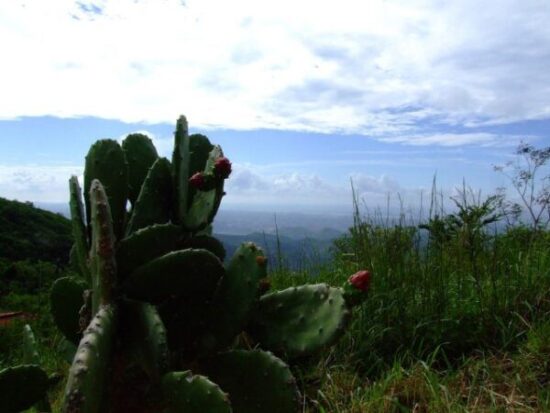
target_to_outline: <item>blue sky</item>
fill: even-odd
[[[509,160],[520,139],[542,147],[550,144],[550,3],[545,1],[487,0],[481,9],[478,1],[447,2],[424,0],[341,0],[337,2],[289,1],[265,2],[238,0],[227,2],[210,0],[100,1],[14,1],[0,3],[0,92],[0,197],[39,202],[66,202],[68,175],[81,175],[84,157],[91,142],[100,138],[122,139],[128,132],[148,132],[164,157],[170,154],[175,119],[182,113],[188,117],[192,132],[202,132],[221,145],[236,167],[227,187],[226,207],[271,210],[298,209],[348,212],[351,208],[350,177],[368,206],[383,205],[389,193],[395,200],[398,193],[413,207],[429,191],[434,173],[446,197],[465,181],[488,194],[507,181],[491,167]]]

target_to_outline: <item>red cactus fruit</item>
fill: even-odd
[[[214,171],[215,175],[224,179],[228,178],[231,173],[232,169],[232,166],[230,161],[225,157],[220,157],[216,159],[214,166]]]
[[[351,284],[356,288],[364,292],[368,291],[370,285],[371,277],[371,273],[367,270],[362,270],[350,276],[348,280],[350,284]]]
[[[201,172],[197,172],[189,178],[189,184],[194,188],[199,190],[203,188],[205,184],[205,178],[203,173]]]

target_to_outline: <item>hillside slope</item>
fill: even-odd
[[[71,225],[69,220],[60,215],[34,207],[32,203],[24,203],[0,198],[0,258],[10,261],[33,260],[47,261],[60,265],[64,265],[68,263],[70,249],[72,244]]]

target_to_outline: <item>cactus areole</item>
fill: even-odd
[[[291,371],[281,357],[296,358],[319,352],[340,337],[348,323],[352,308],[368,288],[370,275],[367,271],[357,273],[341,288],[321,284],[301,286],[281,291],[269,291],[267,259],[260,247],[246,242],[224,263],[225,251],[222,244],[212,236],[212,224],[224,193],[224,180],[229,177],[232,167],[219,146],[211,144],[206,135],[188,135],[187,120],[182,115],[177,122],[172,160],[160,158],[151,141],[144,136],[131,135],[121,144],[111,140],[100,140],[93,145],[86,157],[84,184],[85,204],[76,176],[70,179],[71,216],[76,247],[72,249],[81,276],[77,279],[63,279],[55,283],[51,295],[54,320],[68,341],[78,344],[68,378],[63,409],[64,413],[130,413],[134,412],[185,413],[296,413],[301,411],[299,391]],[[248,340],[236,340],[244,332]]]

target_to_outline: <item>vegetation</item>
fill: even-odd
[[[530,213],[524,223],[517,220],[516,208],[501,194],[484,198],[464,185],[454,198],[455,208],[450,213],[443,210],[435,185],[428,217],[421,219],[403,214],[395,219],[377,214],[363,217],[356,202],[355,224],[346,235],[334,241],[332,261],[318,265],[315,281],[335,286],[342,285],[351,273],[367,267],[373,276],[368,299],[355,310],[355,316],[347,331],[337,345],[323,353],[301,358],[291,368],[301,394],[304,412],[384,412],[538,412],[550,410],[550,230],[541,218],[535,224]],[[49,373],[65,373],[67,365],[62,356],[64,338],[53,328],[45,293],[49,288],[49,282],[34,284],[36,294],[27,294],[24,284],[0,298],[0,309],[30,311],[38,316],[29,322],[35,331],[44,369]],[[25,357],[19,345],[23,332],[23,322],[16,322],[0,329],[0,368],[21,362]],[[312,276],[306,268],[294,271],[278,266],[271,269],[272,289],[282,289],[311,281]],[[58,383],[51,394],[53,411],[59,411],[64,383]],[[538,187],[547,180],[540,167],[532,177]],[[546,217],[547,209],[533,217]]]

